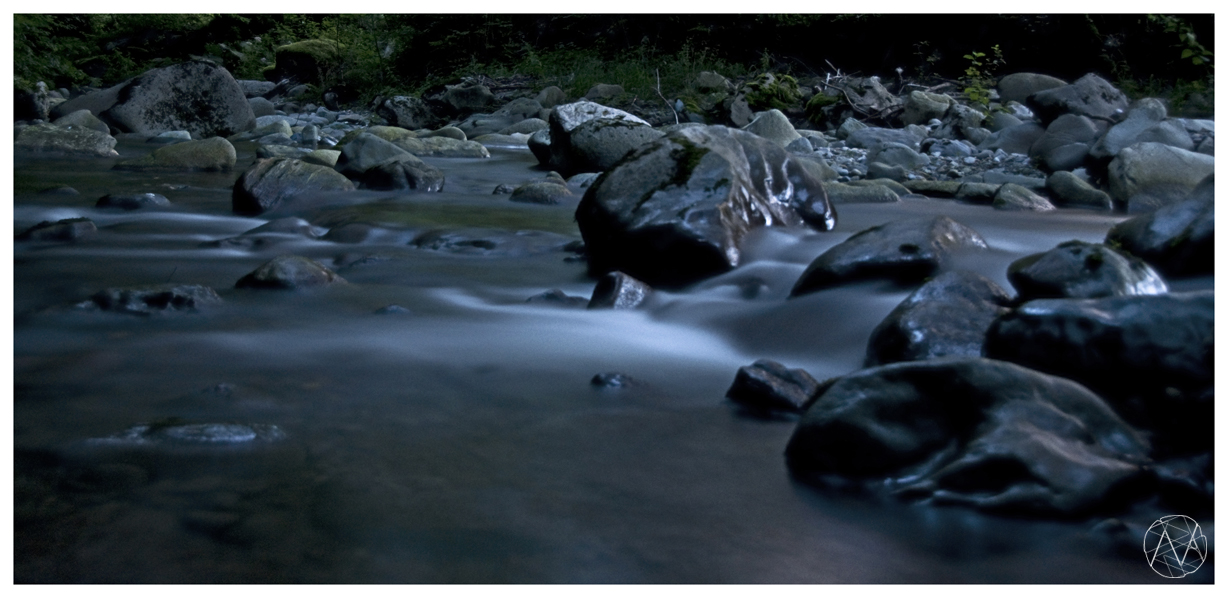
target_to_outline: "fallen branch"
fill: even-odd
[[[659,69],[655,69],[657,82],[656,91],[658,95],[667,106],[673,113],[675,117],[675,124],[679,124],[680,122],[677,110],[670,104],[661,91],[659,73]]]

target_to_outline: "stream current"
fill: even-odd
[[[553,288],[587,299],[596,283],[562,246],[581,237],[572,217],[578,196],[557,206],[515,204],[490,190],[543,177],[527,149],[493,148],[491,159],[427,159],[448,177],[441,194],[352,192],[343,206],[326,196],[288,212],[325,229],[350,221],[380,223],[382,231],[360,244],[346,244],[292,235],[272,235],[256,248],[201,246],[254,229],[274,216],[244,218],[231,213],[231,187],[254,157],[254,146],[238,143],[239,166],[230,173],[141,173],[109,170],[116,161],[150,152],[154,146],[123,138],[118,159],[16,157],[13,222],[18,233],[43,220],[88,217],[99,227],[99,240],[79,244],[15,243],[14,251],[15,578],[17,582],[304,583],[641,583],[1161,583],[1138,554],[1106,551],[1085,534],[1096,521],[1057,522],[1024,520],[822,492],[791,479],[782,452],[796,422],[746,416],[723,398],[738,368],[763,357],[806,370],[819,380],[860,369],[870,332],[909,290],[870,282],[785,300],[794,282],[814,257],[860,230],[901,217],[944,214],[981,232],[992,248],[954,261],[1011,289],[1004,276],[1009,262],[1073,238],[1098,243],[1122,215],[1073,210],[1044,213],[1006,212],[943,200],[841,206],[835,232],[766,228],[747,237],[740,268],[680,292],[659,292],[639,311],[588,310],[526,303],[527,298]],[[217,290],[224,302],[198,312],[136,316],[71,308],[101,289],[164,283],[204,284]],[[349,284],[298,292],[234,289],[237,279],[282,253],[312,257],[337,271]],[[160,192],[174,204],[164,210],[121,212],[92,207],[102,194]],[[192,442],[129,433],[139,425],[218,424]],[[411,241],[430,231],[486,242],[414,246]],[[621,388],[595,388],[589,379],[604,372],[623,372],[637,382]],[[72,185],[79,197],[37,193],[55,185]],[[1174,284],[1173,291],[1212,287],[1204,279]],[[395,303],[408,313],[374,313]],[[1194,582],[1214,579],[1208,563]]]

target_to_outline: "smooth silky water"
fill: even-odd
[[[860,368],[870,332],[909,291],[886,284],[860,284],[785,300],[793,283],[814,257],[861,229],[900,217],[945,214],[980,231],[993,248],[955,261],[1004,285],[1008,263],[1071,238],[1099,242],[1120,216],[1069,210],[1046,214],[1007,212],[937,200],[840,207],[836,231],[761,230],[746,238],[743,266],[682,292],[658,292],[642,311],[595,311],[526,304],[525,299],[554,287],[587,298],[596,282],[560,247],[580,237],[572,216],[578,197],[559,206],[517,205],[490,190],[543,177],[527,149],[495,149],[490,160],[428,159],[448,176],[442,194],[360,193],[319,198],[292,212],[324,228],[348,222],[381,223],[388,231],[368,243],[347,245],[286,235],[257,250],[201,247],[202,243],[236,236],[268,220],[234,216],[229,191],[254,149],[240,143],[240,168],[231,173],[134,173],[109,170],[115,159],[16,159],[14,221],[18,232],[42,220],[85,216],[99,224],[100,241],[72,245],[16,243],[14,263],[15,577],[18,582],[578,582],[915,582],[1159,582],[1139,555],[1112,555],[1083,535],[1095,521],[1057,522],[1018,520],[819,491],[791,479],[782,452],[796,422],[747,416],[722,398],[739,367],[769,357],[823,379]],[[217,289],[225,303],[197,313],[141,317],[70,309],[100,289],[166,282],[203,284]],[[139,423],[263,423],[285,433],[280,439],[198,445],[99,442]],[[357,265],[335,268],[350,284],[305,292],[234,290],[235,281],[272,257],[287,253]],[[496,252],[431,250],[408,244],[418,233],[459,228],[501,242]],[[110,212],[91,207],[101,194],[160,192],[175,204],[164,211]],[[602,372],[622,372],[639,383],[622,388],[595,388],[589,379]],[[118,148],[125,159],[151,150],[148,145],[124,139]],[[80,197],[35,193],[53,185],[71,185]],[[410,313],[374,314],[393,303]]]

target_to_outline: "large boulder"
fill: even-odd
[[[1164,445],[1208,450],[1213,440],[1214,336],[1214,292],[1201,292],[1084,299],[1047,299],[1028,302],[994,322],[986,336],[985,355],[1077,381],[1100,394],[1136,425],[1144,426],[1164,436]]]
[[[1153,98],[1145,98],[1138,101],[1128,112],[1125,120],[1112,126],[1090,149],[1090,157],[1095,160],[1106,164],[1123,149],[1136,142],[1138,136],[1148,129],[1163,122],[1167,116],[1167,109],[1160,100]]]
[[[1027,104],[1042,122],[1047,124],[1062,114],[1068,113],[1085,116],[1096,119],[1110,119],[1127,108],[1129,104],[1127,97],[1108,82],[1097,75],[1089,73],[1071,84],[1034,93],[1027,98]]]
[[[1031,157],[1037,158],[1045,169],[1051,171],[1072,170],[1081,166],[1088,153],[1090,145],[1094,142],[1100,131],[1095,123],[1084,115],[1065,114],[1058,117],[1050,123],[1045,132],[1032,146],[1028,152]]]
[[[110,135],[110,128],[87,109],[81,109],[55,119],[52,124],[63,127],[71,127],[86,128],[94,130],[104,134]]]
[[[588,250],[590,271],[597,274],[619,269],[654,286],[679,287],[734,268],[740,261],[740,241],[750,227],[807,223],[821,230],[829,230],[835,226],[835,214],[828,202],[820,179],[778,145],[745,131],[718,126],[678,129],[665,137],[638,149],[592,184],[577,209],[576,218]]]
[[[50,92],[45,82],[39,80],[32,89],[15,89],[14,106],[14,120],[41,120],[46,121],[51,118]]]
[[[937,94],[918,90],[914,90],[907,95],[904,101],[904,110],[900,119],[904,125],[915,124],[925,124],[934,119],[941,119],[954,102],[951,98],[943,94]]]
[[[440,170],[423,162],[411,153],[373,134],[364,132],[342,147],[336,166],[337,171],[356,182],[363,188],[386,190],[401,189],[413,189],[427,191],[438,191],[442,189],[445,177]]]
[[[236,151],[232,144],[219,136],[208,139],[187,141],[158,148],[143,157],[118,163],[114,168],[124,170],[184,170],[227,171],[232,169],[236,162]]]
[[[756,114],[753,120],[742,129],[777,143],[783,147],[788,146],[790,142],[801,138],[801,136],[781,111],[774,108]]]
[[[15,138],[15,150],[29,152],[48,152],[89,155],[103,157],[113,157],[119,155],[114,149],[117,141],[111,135],[88,128],[74,127],[62,127],[51,124],[40,124],[22,128]]]
[[[475,83],[467,82],[462,84],[445,86],[445,90],[440,98],[442,102],[452,114],[466,114],[483,111],[495,100],[494,96],[487,86]]]
[[[1029,96],[1035,93],[1069,85],[1066,81],[1043,74],[1023,72],[1025,73],[1015,73],[1002,77],[996,85],[1000,98],[1000,102],[1004,105],[1012,101],[1023,103]]]
[[[438,120],[432,112],[427,102],[417,97],[411,96],[395,96],[384,101],[376,111],[379,116],[395,126],[412,130],[432,127]]]
[[[902,285],[915,285],[936,274],[944,266],[952,252],[959,249],[983,249],[989,247],[983,237],[974,230],[945,216],[937,216],[897,220],[861,231],[817,257],[806,269],[793,287],[790,296],[795,297],[851,282],[880,279],[890,280]]]
[[[977,357],[981,355],[986,331],[996,318],[1007,312],[1011,301],[1011,296],[994,282],[978,274],[960,269],[943,273],[921,286],[896,307],[871,333],[865,361],[867,367],[902,361],[913,361],[954,356]]]
[[[337,66],[341,61],[341,47],[336,41],[325,39],[306,39],[275,48],[275,66],[266,71],[266,78],[270,81],[280,81],[288,79],[297,83],[318,83],[322,74]]]
[[[115,104],[99,116],[121,131],[150,135],[173,130],[185,130],[202,137],[227,136],[246,130],[254,126],[255,117],[243,91],[228,71],[210,62],[202,61],[190,61],[181,64],[150,70],[130,81],[117,92]]]
[[[275,158],[258,161],[241,175],[234,185],[232,196],[233,211],[238,214],[256,215],[275,209],[301,195],[318,191],[350,191],[355,189],[353,182],[332,168],[308,163],[293,158]]]
[[[1140,142],[1123,149],[1109,165],[1108,174],[1109,192],[1115,201],[1126,205],[1130,213],[1139,213],[1151,211],[1168,204],[1184,199],[1201,181],[1214,172],[1214,157],[1154,142]]]
[[[1034,143],[1043,136],[1046,130],[1044,126],[1034,121],[1028,121],[1015,126],[1005,128],[991,134],[977,145],[977,149],[994,151],[1000,149],[1006,153],[1021,154],[1028,154]]]
[[[1140,259],[1120,253],[1109,246],[1072,240],[1060,244],[1052,250],[1027,256],[1012,263],[1008,268],[1007,277],[1018,293],[1020,301],[1053,298],[1097,298],[1115,296],[1163,294],[1167,292],[1167,286],[1157,273]]]
[[[1106,243],[1118,246],[1147,262],[1167,277],[1182,277],[1214,274],[1215,237],[1214,232],[1214,173],[1206,177],[1185,200],[1165,206],[1151,213],[1141,215],[1122,222],[1112,228],[1106,236]]]
[[[61,103],[53,107],[50,112],[50,118],[54,120],[83,109],[88,110],[96,116],[100,116],[115,105],[121,90],[125,89],[133,80],[130,79],[105,89],[99,90],[84,94]]]
[[[602,172],[609,169],[630,152],[648,143],[664,136],[662,132],[644,125],[617,118],[599,118],[585,122],[573,129],[568,137],[570,149],[566,162],[571,172]]]
[[[550,113],[549,128],[544,134],[540,131],[530,138],[529,147],[540,160],[544,156],[543,165],[566,176],[585,171],[580,165],[585,161],[574,153],[572,142],[573,133],[583,124],[593,120],[620,121],[627,128],[639,126],[646,130],[640,133],[612,129],[608,132],[600,132],[604,127],[589,130],[590,134],[585,137],[587,152],[594,153],[597,145],[609,138],[611,144],[621,147],[634,140],[650,134],[651,124],[629,113],[588,101],[581,101],[554,107]],[[630,148],[623,147],[623,152]],[[602,152],[608,154],[614,151]]]
[[[978,358],[945,358],[887,365],[856,372],[835,381],[805,411],[785,450],[789,467],[803,479],[822,482],[833,477],[908,498],[933,500],[937,504],[961,504],[988,511],[1053,516],[1073,516],[1113,507],[1136,489],[1132,485],[1143,480],[1149,445],[1102,400],[1079,384],[1008,363]]]
[[[1056,171],[1045,180],[1045,188],[1049,196],[1056,205],[1063,207],[1111,210],[1113,206],[1111,197],[1106,193],[1092,186],[1089,182],[1069,171]]]

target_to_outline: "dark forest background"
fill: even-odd
[[[911,81],[965,80],[970,66],[986,77],[1030,70],[1072,80],[1090,72],[1098,73],[1134,97],[1212,93],[1214,81],[1214,15],[1113,14],[1109,15],[566,15],[322,15],[105,14],[17,15],[14,19],[14,85],[22,89],[42,80],[52,87],[108,86],[152,68],[194,58],[208,58],[226,66],[237,78],[264,79],[274,75],[278,48],[306,40],[332,40],[311,83],[317,92],[332,90],[354,103],[380,95],[415,93],[468,76],[523,77],[534,86],[559,85],[575,97],[597,82],[623,85],[630,92],[680,88],[700,70],[714,70],[731,78],[772,71],[802,78],[837,72]]]

